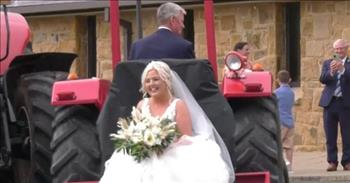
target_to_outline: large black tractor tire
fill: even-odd
[[[23,142],[20,146],[13,147],[14,164],[13,168],[14,172],[14,181],[20,183],[28,182],[33,183],[51,183],[51,177],[50,171],[51,161],[51,155],[50,144],[52,133],[52,129],[51,124],[54,118],[54,107],[50,105],[51,99],[52,86],[55,81],[66,79],[68,73],[62,72],[45,72],[30,73],[22,75],[17,83],[17,90],[15,91],[14,104],[15,112],[21,133],[19,133]]]
[[[235,131],[234,135],[235,143],[235,160],[236,172],[256,172],[269,171],[271,176],[271,183],[288,183],[289,181],[286,172],[286,167],[284,163],[282,152],[282,147],[280,137],[280,126],[277,102],[276,98],[274,96],[270,97],[266,97],[247,99],[234,99],[229,101],[235,115]]]
[[[53,183],[58,183],[78,181],[89,181],[98,180],[100,171],[99,168],[101,163],[100,160],[100,154],[101,156],[98,140],[98,136],[96,130],[96,122],[99,112],[97,108],[91,105],[75,105],[71,106],[60,107],[56,108],[56,117],[53,124],[53,138],[51,143],[51,147],[53,150],[53,156],[51,170],[53,177]]]

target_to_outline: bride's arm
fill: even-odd
[[[192,134],[192,124],[190,114],[188,109],[184,101],[180,100],[176,103],[176,121],[178,129],[182,135],[187,135],[191,136]]]

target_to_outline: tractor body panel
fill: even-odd
[[[23,54],[25,48],[29,40],[30,36],[30,30],[28,25],[25,19],[22,15],[15,13],[8,13],[10,36],[7,37],[8,32],[6,23],[5,14],[4,12],[0,12],[0,28],[1,26],[0,33],[0,58],[5,60],[0,61],[0,75],[3,75],[9,66],[12,60],[17,56]],[[9,43],[9,45],[6,44]]]
[[[52,97],[51,102],[53,106],[73,105],[80,104],[92,104],[96,105],[100,110],[103,105],[107,95],[110,85],[110,81],[108,80],[94,78],[92,79],[86,79],[72,80],[62,81],[56,82],[53,86]]]
[[[241,78],[235,79],[237,78],[230,78],[224,77],[223,81],[222,86],[223,95],[227,98],[248,97],[256,97],[271,96],[272,94],[272,76],[270,72],[246,72],[240,75]]]

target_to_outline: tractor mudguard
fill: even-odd
[[[230,106],[221,93],[214,77],[213,71],[208,61],[206,60],[196,60],[158,59],[167,63],[172,69],[178,73],[209,118],[223,139],[230,153],[232,161],[233,160],[234,140],[232,140],[234,132],[234,124],[231,122],[235,120]],[[117,129],[116,121],[120,117],[130,116],[132,106],[136,106],[138,101],[142,98],[142,94],[139,91],[141,84],[141,76],[142,72],[150,60],[139,60],[135,61],[130,61],[122,62],[116,67],[113,80],[111,86],[108,96],[97,121],[97,129],[99,136],[102,158],[101,169],[103,173],[103,164],[110,156],[113,152],[114,148],[109,136],[110,133],[115,133]]]
[[[54,106],[74,105],[81,104],[91,104],[95,105],[99,109],[101,109],[103,105],[107,95],[110,86],[110,82],[111,81],[97,78],[87,79],[71,80],[61,81],[54,83],[52,93],[51,104]]]
[[[15,57],[15,58],[10,65],[9,70],[5,73],[4,78],[4,89],[5,97],[8,97],[12,102],[14,97],[13,94],[17,87],[15,81],[17,81],[21,75],[31,73],[45,71],[59,71],[68,72],[73,61],[76,57],[76,54],[68,53],[39,53],[37,54],[23,55]]]
[[[8,17],[8,28],[6,22],[5,14],[1,8],[0,17],[0,75],[4,74],[8,68],[13,59],[17,56],[23,54],[26,46],[29,41],[30,37],[30,30],[29,26],[27,22],[23,16],[17,13],[9,12],[7,13]],[[9,27],[10,32],[7,31]]]
[[[264,71],[266,72],[248,72],[241,74],[242,78],[230,78],[224,77],[223,81],[222,86],[223,95],[227,98],[251,97],[256,97],[271,96],[272,94],[272,74],[269,72]]]

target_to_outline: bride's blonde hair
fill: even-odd
[[[174,95],[173,94],[173,92],[171,84],[171,70],[169,66],[165,63],[161,61],[151,61],[145,68],[142,74],[141,79],[141,86],[140,90],[143,94],[143,97],[147,96],[147,93],[144,88],[146,76],[150,70],[154,70],[153,69],[157,71],[161,79],[166,83],[170,96]]]

